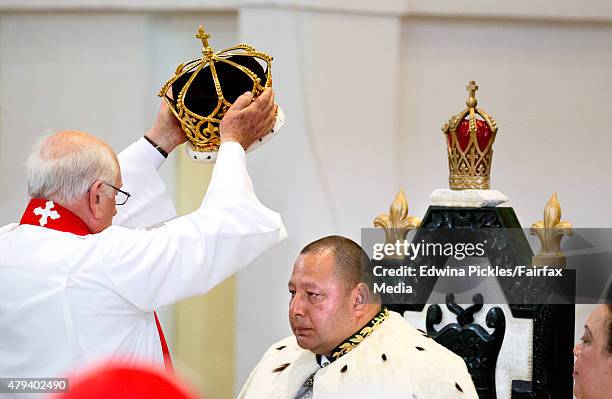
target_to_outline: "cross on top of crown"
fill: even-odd
[[[204,47],[209,47],[208,39],[210,38],[210,34],[208,34],[205,30],[203,26],[199,26],[198,30],[198,34],[196,34],[196,38],[201,39]]]
[[[467,101],[466,100],[466,105],[469,107],[476,107],[477,103],[477,101],[475,95],[478,88],[475,81],[470,81],[468,85],[466,87],[466,91],[468,91],[469,95],[469,97]]]

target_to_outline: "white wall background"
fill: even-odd
[[[98,134],[118,150],[146,131],[156,112],[158,88],[180,60],[199,53],[198,43],[192,39],[194,27],[203,21],[222,45],[244,40],[274,55],[274,81],[278,100],[288,116],[287,125],[278,137],[248,158],[255,185],[262,202],[283,213],[291,237],[238,275],[236,301],[236,392],[265,349],[276,340],[288,334],[286,285],[296,253],[307,243],[326,234],[343,234],[358,240],[360,227],[369,227],[373,218],[386,210],[401,184],[405,187],[412,215],[424,216],[432,189],[446,186],[447,168],[441,124],[464,107],[466,81],[474,79],[479,83],[478,104],[494,116],[500,128],[495,145],[492,186],[509,195],[519,219],[526,226],[541,218],[543,208],[552,192],[558,192],[565,217],[579,227],[611,227],[607,209],[612,195],[611,137],[607,121],[612,105],[612,10],[606,1],[571,2],[567,1],[519,2],[434,2],[390,0],[376,2],[356,1],[182,1],[171,4],[161,1],[0,1],[0,224],[18,220],[26,200],[23,163],[35,136],[49,129],[76,128]],[[164,171],[172,188],[173,163],[167,162]],[[577,326],[581,326],[589,307],[579,309]]]
[[[475,79],[481,88],[477,93],[479,104],[497,120],[499,129],[494,148],[492,186],[508,195],[521,222],[526,226],[542,218],[543,208],[553,192],[557,192],[565,216],[578,227],[609,227],[612,220],[606,212],[612,193],[612,164],[608,150],[612,144],[607,121],[612,105],[612,80],[609,73],[612,62],[612,24],[502,20],[411,18],[404,21],[402,32],[402,161],[402,180],[410,194],[415,212],[423,214],[427,206],[427,193],[446,184],[447,171],[439,166],[447,161],[440,126],[452,114],[463,108],[466,97],[464,86],[468,79]],[[421,171],[428,171],[425,179]]]
[[[1,197],[0,222],[4,224],[19,218],[26,202],[24,162],[34,138],[49,130],[73,129],[84,130],[102,136],[116,149],[123,147],[146,131],[145,117],[154,101],[146,97],[150,70],[147,66],[146,47],[142,46],[146,32],[144,17],[95,14],[70,15],[43,13],[2,13],[0,21],[0,104],[1,108],[0,177]]]

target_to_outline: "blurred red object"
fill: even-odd
[[[137,399],[153,399],[157,398],[172,399],[197,399],[198,397],[171,376],[166,375],[159,371],[143,367],[109,366],[108,365],[76,378],[70,378],[68,392],[51,397],[55,399],[107,399],[114,398]]]

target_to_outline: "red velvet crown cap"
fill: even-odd
[[[477,131],[476,136],[480,151],[484,151],[491,140],[492,134],[486,122],[479,119],[475,119]],[[464,152],[467,148],[470,140],[469,121],[468,118],[462,120],[457,128],[456,135],[460,149]],[[451,145],[451,136],[447,134],[447,143],[450,148]]]

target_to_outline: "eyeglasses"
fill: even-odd
[[[116,190],[117,192],[115,196],[115,201],[116,205],[123,205],[127,202],[131,195],[130,193],[122,190],[106,182],[103,181],[101,182],[105,184]]]

